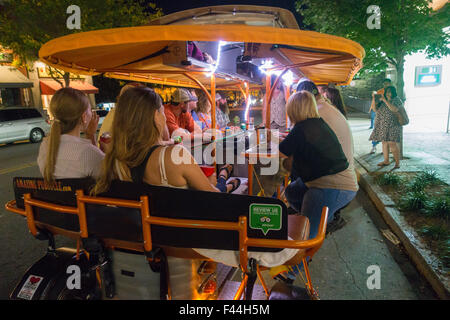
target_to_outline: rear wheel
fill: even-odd
[[[44,134],[42,130],[38,128],[34,128],[30,133],[30,140],[32,143],[36,143],[42,141]]]

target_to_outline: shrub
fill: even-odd
[[[444,192],[444,196],[449,197],[450,197],[450,187],[446,187],[448,188],[445,188]]]
[[[444,196],[433,198],[427,201],[425,205],[425,211],[426,213],[434,216],[438,216],[444,218],[448,218],[450,215],[450,197],[444,195]]]
[[[419,172],[418,178],[429,184],[433,184],[439,181],[436,171],[431,169],[432,170],[426,170],[420,173]]]
[[[394,173],[390,173],[390,172],[378,176],[376,179],[376,181],[379,185],[384,186],[388,185],[395,186],[399,186],[402,181],[401,177]]]
[[[415,192],[420,192],[424,190],[425,188],[429,183],[425,180],[424,180],[419,177],[417,177],[407,184],[406,188],[408,191]]]
[[[428,225],[423,227],[418,231],[422,234],[432,239],[437,241],[442,240],[447,240],[448,238],[448,232],[446,228],[441,225]]]
[[[448,268],[450,265],[450,240],[449,231],[444,226],[440,225],[429,225],[421,228],[418,232],[431,239],[432,240],[437,241],[437,247],[436,247],[439,258],[443,262],[444,268]]]
[[[407,190],[413,192],[419,191],[423,191],[428,185],[432,185],[437,183],[440,180],[437,178],[437,174],[435,170],[427,170],[417,174],[417,175],[412,181],[407,184],[406,189]]]
[[[448,236],[447,235],[447,239],[445,241],[441,241],[439,242],[438,251],[440,258],[441,259],[443,263],[445,268],[448,268],[450,265],[450,240]]]
[[[422,191],[414,191],[412,192],[407,192],[405,198],[404,198],[400,200],[399,207],[400,209],[405,211],[414,210],[419,210],[424,209],[428,200],[428,196]]]

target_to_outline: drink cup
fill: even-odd
[[[105,132],[101,135],[100,140],[100,141],[106,144],[110,143],[112,138],[111,134],[109,132]]]

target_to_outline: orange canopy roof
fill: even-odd
[[[261,44],[262,50],[266,55],[273,55],[281,63],[280,68],[291,67],[295,74],[300,74],[309,78],[317,83],[334,83],[338,85],[348,85],[355,74],[362,66],[362,60],[365,54],[364,49],[356,42],[340,37],[313,32],[293,29],[240,25],[165,25],[161,26],[149,26],[109,29],[72,34],[52,40],[43,45],[39,53],[40,59],[49,65],[70,72],[88,75],[97,75],[103,73],[109,77],[187,87],[198,87],[197,83],[182,73],[192,75],[202,84],[208,87],[211,79],[207,74],[184,67],[176,67],[163,64],[162,55],[157,54],[173,41],[221,41]],[[216,78],[217,89],[229,87],[240,82],[235,80]]]

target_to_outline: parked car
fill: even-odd
[[[103,121],[107,114],[108,114],[109,110],[101,109],[95,109],[97,110],[93,110],[98,114],[99,118],[98,128],[99,130],[101,126],[103,122]]]
[[[40,142],[44,136],[48,134],[50,130],[49,120],[40,113],[37,109],[26,107],[9,107],[7,108],[0,108],[0,143],[11,143],[17,141],[29,139],[32,143]]]

